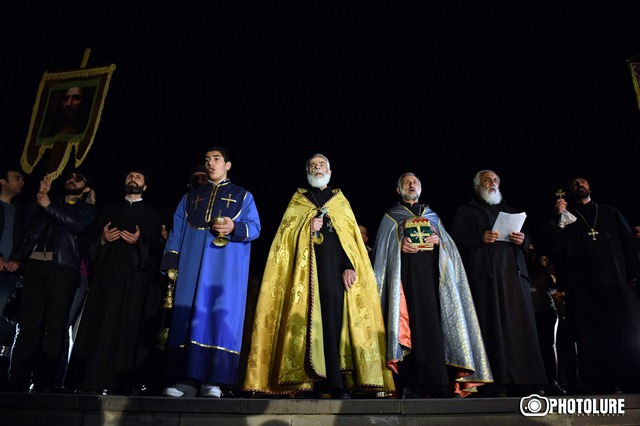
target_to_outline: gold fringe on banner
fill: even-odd
[[[45,72],[40,83],[33,110],[26,142],[20,162],[23,169],[26,173],[31,173],[46,151],[50,151],[45,169],[45,173],[53,180],[61,175],[75,146],[75,167],[79,166],[85,159],[93,143],[103,109],[106,95],[116,65],[112,64],[108,66],[88,69],[84,68],[56,73]],[[80,87],[93,92],[91,109],[84,130],[80,133],[42,132],[54,106],[52,99],[57,99],[53,94],[72,87]]]
[[[640,74],[640,63],[638,62],[631,62],[630,61],[629,66],[632,76],[632,80],[639,108],[640,108],[640,88],[639,84]]]

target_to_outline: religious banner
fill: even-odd
[[[56,73],[45,72],[39,86],[26,141],[21,160],[21,166],[26,173],[31,173],[46,151],[50,150],[44,172],[53,180],[61,175],[75,147],[75,167],[79,166],[85,159],[94,141],[112,75],[115,69],[115,64],[104,67],[80,69]]]
[[[635,90],[636,96],[637,101],[640,108],[640,88],[639,84],[640,76],[640,62],[629,62],[629,66],[632,76],[633,85]]]

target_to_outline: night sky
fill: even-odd
[[[640,222],[639,189],[636,164],[639,157],[640,113],[627,61],[640,55],[636,13],[626,5],[530,6],[526,4],[410,7],[397,3],[329,6],[329,2],[218,2],[208,6],[93,6],[87,14],[69,5],[2,13],[3,57],[0,75],[4,84],[2,163],[19,164],[39,83],[44,72],[58,72],[79,67],[86,47],[91,49],[88,68],[116,64],[94,144],[81,168],[94,178],[99,205],[121,198],[124,175],[134,166],[150,174],[151,186],[145,199],[162,211],[174,208],[185,190],[190,166],[201,161],[208,145],[223,144],[232,152],[231,179],[254,193],[264,232],[254,245],[254,262],[261,266],[288,201],[297,187],[305,185],[304,162],[315,151],[328,155],[334,173],[331,184],[344,190],[358,219],[374,233],[383,214],[396,200],[395,185],[400,173],[413,170],[423,181],[422,201],[432,205],[447,228],[458,205],[472,198],[472,177],[479,169],[492,168],[502,177],[502,193],[510,204],[528,214],[527,225],[535,229],[552,211],[556,190],[572,177],[583,176],[591,182],[594,201],[619,207],[632,225]],[[45,168],[42,160],[28,179],[25,195],[34,193]]]

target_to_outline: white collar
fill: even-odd
[[[128,195],[126,195],[124,199],[130,203],[130,205],[134,203],[143,201],[143,199],[142,197],[138,199],[133,200],[128,197]]]

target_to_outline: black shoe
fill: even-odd
[[[54,387],[50,387],[43,391],[43,393],[58,394],[70,394],[74,393],[72,390],[62,386],[52,386]]]
[[[330,394],[332,399],[351,399],[351,395],[349,392],[345,391],[338,391],[334,392],[331,392]]]
[[[588,393],[587,388],[583,385],[579,383],[569,383],[564,385],[564,389],[566,389],[567,394],[570,395],[583,395]]]
[[[296,393],[294,398],[297,399],[319,399],[321,398],[321,394],[319,392],[315,391],[301,391]]]
[[[453,398],[461,398],[460,394],[455,393],[452,389],[447,386],[440,387],[435,387],[428,391],[428,398],[444,398],[448,399]]]
[[[41,384],[33,384],[30,389],[30,393],[45,394],[54,393],[53,391],[55,387],[53,386]]]
[[[373,391],[371,392],[359,393],[355,393],[351,394],[351,398],[354,399],[368,399],[389,398],[391,395],[391,393],[386,391]]]
[[[97,395],[102,394],[102,391],[97,389],[87,389],[77,388],[79,389],[75,389],[74,394],[79,395]]]
[[[113,392],[120,395],[129,396],[139,396],[143,395],[146,390],[146,387],[142,386],[143,387],[129,387],[122,389],[124,390]]]
[[[557,381],[553,381],[550,385],[544,388],[543,389],[540,394],[542,395],[549,396],[563,396],[567,394],[567,393],[560,385]]]
[[[404,387],[402,393],[402,399],[417,399],[421,398],[418,387]]]

